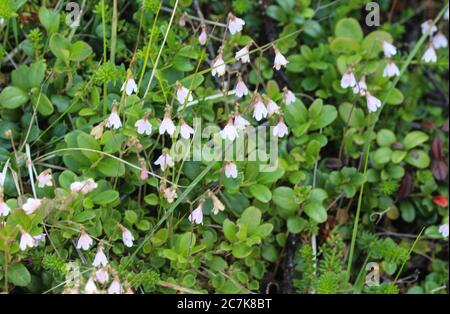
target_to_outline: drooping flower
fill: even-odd
[[[188,218],[188,219],[191,223],[198,224],[203,224],[203,214],[204,200],[201,200],[197,208],[193,211],[191,213]]]
[[[383,73],[383,77],[391,77],[398,76],[400,75],[400,71],[396,64],[391,60],[388,60],[386,67],[384,69]]]
[[[441,32],[440,32],[434,36],[432,40],[433,45],[435,49],[447,48],[448,46],[448,41],[445,35]]]
[[[120,129],[118,128],[122,127],[122,123],[120,118],[117,112],[117,104],[113,104],[112,111],[107,121],[106,126],[106,127],[116,129]]]
[[[244,24],[245,26],[245,21],[242,19],[235,16],[231,13],[229,13],[228,16],[228,28],[230,32],[231,35],[236,34],[234,33],[240,32],[242,31]]]
[[[437,55],[435,50],[432,44],[430,44],[428,48],[425,52],[422,58],[423,61],[427,63],[433,63],[437,62]]]
[[[207,35],[206,28],[203,24],[202,26],[202,30],[198,38],[199,42],[202,46],[206,44],[207,40]]]
[[[76,247],[77,249],[81,249],[86,251],[89,250],[89,249],[93,243],[93,240],[83,229],[79,232],[81,232],[81,234]]]
[[[179,26],[184,27],[186,24],[186,18],[185,20],[186,13],[183,12],[180,16],[178,22]]]
[[[149,176],[148,171],[146,164],[144,160],[141,160],[140,165],[141,165],[140,174],[140,178],[142,181],[146,181],[147,180]]]
[[[33,214],[37,209],[41,206],[42,202],[40,199],[31,198],[30,197],[22,207],[26,214],[29,215]]]
[[[1,191],[0,194],[0,217],[4,217],[8,216],[11,210],[10,208],[3,199],[3,195]]]
[[[447,9],[444,15],[444,19],[448,21],[449,19],[449,9]]]
[[[41,234],[40,234],[33,236],[34,240],[35,240],[34,247],[40,246],[38,245],[41,243],[45,243],[46,236],[47,235],[43,233]]]
[[[226,162],[224,168],[225,176],[228,178],[236,178],[238,177],[238,173],[237,166],[232,162]]]
[[[38,175],[37,179],[38,183],[38,185],[40,188],[49,187],[53,186],[53,182],[51,172],[50,170],[46,170],[44,171]]]
[[[237,61],[241,61],[243,63],[249,63],[250,61],[250,56],[249,49],[251,45],[252,44],[248,44],[237,52],[236,51],[235,57]]]
[[[116,277],[113,281],[108,289],[108,294],[122,294],[122,287],[120,282],[118,278]]]
[[[135,81],[131,75],[123,84],[120,90],[121,92],[125,90],[126,94],[129,96],[134,93],[137,93],[138,91],[138,87]]]
[[[91,178],[88,179],[80,182],[80,181],[73,182],[70,187],[72,193],[78,193],[87,194],[91,192],[97,188],[98,186],[96,182]]]
[[[449,224],[448,223],[441,225],[439,228],[439,232],[441,233],[442,237],[447,238],[449,235]]]
[[[443,208],[445,208],[447,207],[449,203],[447,197],[446,197],[442,195],[434,195],[432,199],[433,203],[434,203],[439,206]]]
[[[289,134],[289,131],[287,126],[282,118],[280,118],[278,123],[273,129],[273,135],[278,137],[281,138]]]
[[[163,120],[160,125],[159,130],[159,134],[163,135],[163,134],[167,132],[171,137],[173,135],[176,129],[176,127],[173,122],[169,113],[166,113]]]
[[[382,43],[384,54],[386,58],[390,58],[395,55],[397,54],[397,50],[395,46],[390,43],[386,41],[382,41]]]
[[[347,88],[353,88],[357,83],[357,81],[354,72],[352,68],[349,68],[344,74],[342,77],[341,82],[340,84],[342,88],[346,89]]]
[[[223,54],[221,51],[213,61],[211,66],[212,68],[211,72],[213,76],[217,76],[216,75],[219,77],[224,75],[226,71],[226,66],[223,59]]]
[[[237,131],[236,127],[235,127],[232,119],[230,119],[224,129],[220,131],[221,136],[223,139],[227,139],[231,141],[233,141],[239,136]]]
[[[362,96],[365,96],[366,92],[368,88],[367,84],[366,83],[366,79],[365,75],[363,75],[360,80],[353,88],[353,92],[354,94],[358,94]]]
[[[283,89],[283,96],[282,94],[283,102],[287,105],[289,105],[295,102],[296,98],[293,92],[292,92],[285,86]]]
[[[20,228],[21,233],[21,237],[19,245],[19,247],[21,251],[25,251],[28,248],[33,248],[35,244],[35,239],[27,232],[24,229]]]
[[[138,134],[142,134],[151,135],[152,131],[152,126],[150,122],[148,120],[148,115],[146,114],[143,118],[137,121],[136,120],[135,126],[137,129]]]
[[[183,118],[181,121],[180,132],[180,134],[183,139],[190,139],[191,134],[193,134],[195,133],[194,129],[187,124],[184,120]]]
[[[84,288],[84,293],[87,294],[95,294],[99,291],[98,290],[95,284],[94,280],[95,279],[91,276],[86,284]]]
[[[209,190],[208,195],[211,199],[213,203],[213,209],[212,211],[214,215],[217,215],[220,211],[224,211],[225,210],[225,206],[224,205],[216,195],[210,191]]]
[[[430,20],[423,22],[421,25],[422,30],[422,34],[427,34],[428,32],[431,37],[437,30],[438,30],[436,26],[434,25],[432,20]]]
[[[255,95],[252,103],[253,111],[253,117],[258,121],[262,120],[262,119],[267,117],[268,113],[267,109],[263,102],[262,101],[260,96],[259,95]]]
[[[125,246],[130,247],[134,246],[133,245],[133,241],[135,240],[133,235],[132,234],[128,229],[121,225],[119,225],[120,228],[122,232],[122,240]]]
[[[240,75],[238,75],[237,81],[235,89],[236,93],[236,95],[238,98],[242,98],[244,96],[248,95],[249,91],[246,85],[242,79]]]
[[[183,105],[187,102],[191,102],[193,101],[193,97],[192,92],[181,84],[180,82],[177,82],[177,89],[176,93],[178,102],[182,105]]]
[[[268,116],[270,116],[274,114],[275,113],[279,113],[280,108],[279,107],[273,100],[269,99],[267,99],[267,104],[266,109],[267,107]]]
[[[234,126],[239,130],[244,130],[250,123],[238,113],[236,113],[234,120]]]
[[[373,96],[368,92],[370,91],[366,91],[366,95],[367,105],[369,112],[375,112],[380,108],[382,104],[380,100],[374,96]]]
[[[155,161],[154,165],[159,165],[162,171],[166,171],[164,170],[168,167],[173,167],[174,163],[170,155],[166,149],[165,148],[159,158]]]
[[[288,63],[287,59],[283,56],[279,50],[274,46],[273,48],[274,48],[275,53],[274,64],[273,68],[277,69],[275,70],[280,70],[282,66],[283,67],[287,67],[286,66]]]
[[[92,266],[97,267],[101,265],[103,266],[107,266],[108,265],[108,261],[106,255],[104,254],[102,245],[100,244],[98,247],[98,249],[93,262],[92,265]]]
[[[160,191],[161,189],[163,196],[168,202],[169,203],[173,203],[174,201],[177,197],[176,188],[174,187],[168,187],[164,184],[165,185],[161,185]]]
[[[95,277],[98,282],[102,284],[106,283],[109,279],[109,275],[106,267],[105,267],[98,269],[95,274]]]
[[[93,127],[90,133],[90,135],[91,135],[97,140],[101,139],[103,135],[104,131],[105,124],[106,122],[104,121],[100,123],[97,126]]]

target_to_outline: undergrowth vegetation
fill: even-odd
[[[213,1],[191,0],[88,0],[71,1],[0,0],[0,291],[7,293],[311,293],[448,293],[448,1],[379,1],[375,8],[365,7],[370,1],[251,0]]]

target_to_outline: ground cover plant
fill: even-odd
[[[211,0],[78,0],[0,0],[0,290],[4,293],[82,293],[86,294],[155,293],[315,293],[448,294],[448,110],[448,1],[409,1]]]

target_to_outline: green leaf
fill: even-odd
[[[248,234],[252,235],[253,233],[259,225],[261,221],[261,212],[258,208],[254,207],[248,207],[242,214],[240,219],[239,220],[240,223],[247,226],[247,228]]]
[[[69,41],[59,34],[55,34],[51,37],[49,47],[53,54],[59,59],[63,60],[67,63],[69,61],[70,53],[71,46]]]
[[[428,141],[429,137],[427,134],[421,131],[413,131],[409,133],[408,133],[404,139],[403,144],[406,150],[409,150],[415,147],[420,145],[425,142]]]
[[[331,51],[336,55],[347,54],[349,54],[357,52],[360,50],[360,45],[355,39],[351,38],[336,38],[331,42],[330,47]]]
[[[131,210],[126,210],[125,213],[125,219],[128,223],[133,224],[135,224],[137,222],[138,218],[138,216],[135,211]]]
[[[264,203],[268,203],[271,199],[272,198],[272,194],[270,190],[264,185],[260,184],[253,184],[255,185],[251,185],[249,189],[250,189],[251,194],[258,200]]]
[[[14,263],[8,267],[8,278],[9,282],[10,282],[16,286],[24,287],[31,283],[31,276],[28,270],[25,266],[20,263]]]
[[[79,62],[84,60],[90,56],[92,52],[92,48],[86,42],[82,41],[78,41],[74,43],[70,46],[69,60],[70,59],[71,61],[75,61]]]
[[[95,204],[103,206],[110,204],[117,201],[118,200],[120,195],[117,191],[113,190],[109,190],[98,193],[94,193],[91,197],[92,202]]]
[[[258,236],[262,239],[263,239],[269,235],[272,231],[273,229],[273,225],[269,223],[266,223],[259,225],[255,231],[256,232],[252,235],[254,236]]]
[[[356,19],[352,18],[342,18],[337,24],[335,28],[335,36],[341,38],[349,38],[357,41],[361,41],[362,40],[364,35],[360,25],[358,21]]]
[[[368,56],[369,58],[373,58],[377,56],[383,49],[381,43],[379,42],[383,40],[392,44],[393,40],[392,36],[388,33],[384,31],[374,31],[367,35],[364,39],[362,43],[362,47],[365,52]]]
[[[232,253],[234,257],[239,258],[244,258],[250,255],[252,251],[252,248],[250,247],[245,243],[238,243],[240,244],[235,244],[232,249]]]
[[[41,23],[44,27],[49,35],[50,35],[58,31],[59,27],[60,20],[60,16],[58,12],[54,10],[50,10],[43,6],[42,6],[39,11],[39,19]]]
[[[295,201],[295,193],[291,188],[287,187],[277,187],[273,192],[273,202],[278,206],[289,211],[293,211],[298,208],[298,204]]]
[[[405,159],[406,162],[411,165],[417,168],[422,169],[428,168],[430,164],[430,159],[429,155],[425,152],[421,150],[413,150],[411,151],[410,151]]]
[[[396,142],[396,135],[391,131],[387,129],[381,129],[377,134],[377,142],[379,146],[384,146],[388,147],[392,145],[392,144]]]
[[[348,123],[350,127],[359,128],[363,127],[365,124],[365,117],[364,112],[362,109],[352,105],[351,103],[345,102],[346,103],[342,103],[339,107],[339,114],[344,123]]]
[[[288,218],[287,223],[287,225],[288,231],[294,234],[297,234],[301,232],[307,227],[308,223],[305,219],[302,218],[297,216],[295,216]]]
[[[232,243],[237,241],[236,235],[237,231],[236,225],[231,221],[229,219],[225,219],[223,223],[223,229],[224,235],[227,240]]]
[[[42,115],[44,116],[48,116],[54,113],[54,107],[52,103],[45,94],[41,93],[37,92],[39,93],[32,94],[31,99],[33,106],[37,107],[38,112]]]
[[[392,150],[388,147],[380,147],[375,151],[373,156],[375,163],[380,164],[385,164],[391,161],[392,154]]]
[[[330,105],[325,105],[318,119],[314,120],[309,130],[313,131],[316,130],[323,128],[331,124],[337,117],[337,111],[335,107]]]
[[[94,210],[85,210],[77,214],[73,217],[73,220],[80,223],[88,221],[94,219],[96,216],[96,214]]]
[[[77,137],[77,143],[79,148],[83,148],[88,149],[100,151],[100,146],[98,142],[94,139],[94,137],[86,133],[82,132],[80,132],[80,133]],[[100,158],[100,154],[95,152],[85,151],[81,151],[82,154],[88,158],[91,162],[95,162]]]
[[[385,100],[386,104],[391,105],[399,105],[403,103],[404,101],[404,96],[402,92],[398,89],[397,88],[393,88],[390,92],[388,91],[383,92],[380,94],[380,98],[381,100]]]
[[[35,87],[36,88],[40,87],[45,77],[46,65],[45,63],[41,62],[36,62],[30,66],[28,74],[28,79],[29,85],[31,88]]]
[[[310,202],[305,206],[304,210],[307,215],[316,222],[319,223],[324,223],[327,219],[327,213],[325,208],[320,203],[314,202]]]
[[[15,109],[22,106],[23,105],[29,100],[28,94],[21,89],[16,87],[11,86],[7,86],[0,94],[0,107],[2,107],[8,109]]]

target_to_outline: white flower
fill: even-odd
[[[33,236],[33,237],[35,241],[34,246],[35,247],[39,246],[40,242],[45,243],[46,234],[42,233],[43,234],[39,234],[35,236]]]
[[[164,198],[169,202],[167,203],[173,203],[174,201],[177,197],[176,189],[174,188],[169,187],[165,187],[162,189]]]
[[[38,209],[41,206],[42,202],[40,199],[29,198],[26,202],[22,207],[26,214],[29,215],[33,214],[37,208]]]
[[[199,224],[203,224],[203,211],[204,201],[200,201],[200,203],[198,207],[190,214],[188,218],[191,223]]]
[[[168,114],[166,113],[164,118],[160,125],[159,129],[159,133],[162,135],[166,132],[170,135],[172,136],[174,133],[176,129],[176,128],[171,118],[170,114]]]
[[[204,27],[202,27],[202,30],[200,36],[198,38],[199,42],[202,46],[206,44],[207,39],[207,35],[206,28]]]
[[[428,49],[425,52],[422,58],[423,61],[427,63],[435,63],[437,60],[437,55],[435,50],[433,46],[430,44]]]
[[[108,272],[106,268],[101,268],[97,270],[95,274],[95,277],[98,282],[102,284],[106,283],[109,279],[109,275]]]
[[[344,74],[342,77],[340,85],[341,85],[341,87],[345,89],[345,88],[354,87],[357,83],[355,75],[352,69],[353,68],[349,68]]]
[[[442,237],[446,238],[447,237],[449,236],[449,224],[447,223],[442,225],[439,228],[439,232],[441,233]]]
[[[117,129],[123,126],[120,118],[117,112],[117,105],[113,105],[112,111],[107,121],[106,126],[106,127],[111,128]]]
[[[122,240],[125,246],[130,247],[134,246],[133,245],[133,241],[135,240],[131,232],[126,228],[120,225],[120,226],[122,233]]]
[[[273,115],[275,113],[279,113],[280,108],[279,107],[273,100],[269,99],[268,98],[267,105],[267,111],[269,116]]]
[[[0,173],[0,187],[4,186],[4,183],[6,179],[6,176],[2,173]]]
[[[156,160],[154,164],[156,165],[160,165],[161,170],[164,171],[169,165],[169,167],[173,167],[174,163],[171,157],[167,152],[168,151],[163,151],[163,152],[157,160]]]
[[[186,139],[190,139],[190,135],[195,133],[193,132],[195,132],[193,128],[188,125],[183,119],[181,122],[180,130],[180,134],[182,138]]]
[[[138,91],[138,87],[133,77],[130,77],[124,82],[120,90],[122,92],[124,89],[126,93],[129,96],[134,93],[137,93]]]
[[[238,113],[237,113],[234,119],[234,126],[239,130],[244,130],[250,123],[245,119]]]
[[[238,51],[237,53],[236,51],[235,57],[237,61],[241,61],[243,63],[248,63],[250,62],[250,58],[249,49],[250,45],[248,45]]]
[[[393,56],[397,54],[397,50],[395,46],[386,41],[382,41],[383,48],[384,54],[387,58],[391,58]]]
[[[449,9],[447,9],[444,15],[444,19],[448,21],[449,19]]]
[[[234,163],[230,162],[226,162],[224,168],[225,176],[228,178],[237,178],[238,176],[238,172],[237,167]]]
[[[243,96],[248,95],[249,91],[246,85],[242,79],[240,75],[239,74],[237,81],[236,88],[235,86],[236,95],[238,98],[242,98]]]
[[[273,68],[277,69],[275,70],[280,70],[283,65],[285,68],[288,63],[287,59],[284,57],[276,47],[274,47],[275,55],[274,61],[274,65]]]
[[[262,120],[262,119],[267,117],[268,113],[267,109],[263,102],[262,102],[260,97],[257,95],[256,94],[253,104],[253,117],[258,121]]]
[[[108,289],[108,294],[122,294],[122,287],[120,282],[119,279],[115,278]]]
[[[93,239],[83,230],[81,230],[81,235],[78,241],[76,248],[78,249],[82,249],[86,251],[89,250],[90,247],[93,243]]]
[[[367,91],[366,92],[367,105],[369,112],[375,112],[380,108],[382,104],[380,100],[377,98],[373,96]]]
[[[9,206],[3,200],[3,198],[0,192],[0,217],[4,217],[8,216],[11,210]]]
[[[435,49],[446,48],[448,47],[448,41],[445,35],[441,32],[438,33],[438,34],[434,36],[432,41]]]
[[[399,76],[400,74],[400,70],[392,60],[388,60],[388,62],[383,72],[383,77],[390,77]]]
[[[39,174],[37,178],[38,184],[38,185],[40,188],[49,187],[53,186],[52,176],[48,170],[46,170]]]
[[[151,135],[152,131],[152,126],[148,120],[147,116],[135,122],[135,126],[137,129],[138,134],[142,134]]]
[[[105,121],[102,122],[97,125],[98,126],[93,127],[90,133],[96,140],[99,140],[103,135],[105,125]]]
[[[286,135],[288,135],[289,131],[287,126],[284,122],[283,119],[280,119],[278,123],[273,129],[273,135],[278,137],[281,138],[285,136]]]
[[[93,277],[90,277],[84,288],[84,293],[87,294],[96,294],[98,291],[94,281]]]
[[[70,187],[72,193],[78,193],[87,194],[94,190],[98,187],[97,183],[91,178],[81,182],[77,181],[72,183]]]
[[[432,20],[430,20],[423,22],[421,25],[422,30],[422,34],[427,34],[428,32],[431,37],[437,30],[437,27],[434,25]]]
[[[141,163],[140,175],[140,179],[143,181],[146,181],[147,180],[149,176],[148,174],[148,170],[146,166],[146,164],[144,160],[142,160]]]
[[[217,215],[220,211],[224,211],[225,210],[225,206],[224,205],[220,200],[214,193],[210,192],[209,191],[208,195],[211,199],[213,203],[213,209],[212,211],[214,215]]]
[[[366,85],[366,80],[365,76],[362,76],[362,77],[358,83],[353,87],[353,92],[354,94],[358,94],[362,96],[365,96],[366,92],[368,88],[367,83]]]
[[[107,266],[108,262],[107,258],[103,251],[103,249],[100,245],[93,261],[92,266],[97,267],[101,265],[106,266]]]
[[[223,55],[222,53],[218,53],[220,54],[213,60],[212,65],[212,70],[211,72],[213,76],[217,76],[216,75],[219,77],[224,75],[226,70],[226,66],[223,59]]]
[[[231,34],[232,35],[238,32],[241,32],[245,23],[246,22],[242,19],[234,16],[233,14],[229,13],[228,20],[228,28]]]
[[[287,105],[289,105],[295,102],[296,98],[294,94],[286,87],[284,87],[283,90],[283,96],[282,94],[283,102]]]
[[[186,103],[186,99],[189,102],[193,101],[193,96],[189,89],[188,89],[181,84],[182,83],[177,82],[177,92],[176,90],[177,98],[178,102],[182,105],[183,105]]]
[[[35,244],[35,239],[28,233],[25,230],[21,229],[21,237],[19,247],[21,251],[24,251],[28,248],[26,247],[33,248]]]
[[[230,119],[224,129],[220,131],[220,133],[223,139],[230,139],[228,140],[233,141],[238,137],[239,137],[236,127],[235,127],[232,119]]]

